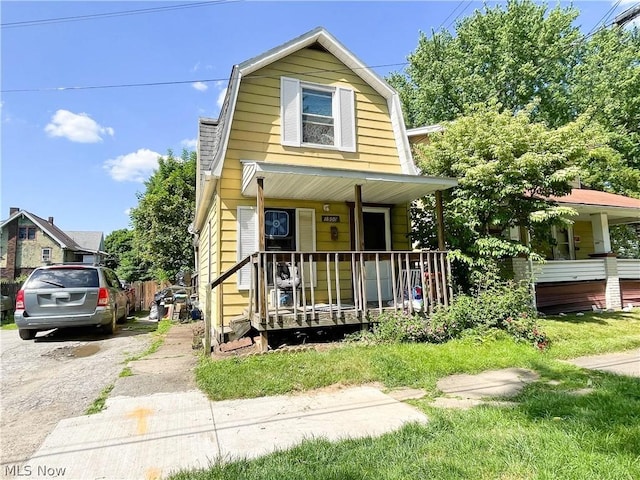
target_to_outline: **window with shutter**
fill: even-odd
[[[237,210],[237,262],[243,259],[247,256],[257,251],[258,247],[257,228],[257,216],[255,207],[246,207],[240,206]],[[238,289],[245,290],[250,288],[251,276],[251,271],[252,265],[248,264],[238,271],[237,275]]]
[[[342,87],[335,87],[305,82],[290,78],[281,77],[281,144],[289,146],[312,146],[318,148],[336,148],[342,151],[356,152],[355,108],[355,95],[353,90]]]

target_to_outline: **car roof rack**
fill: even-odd
[[[58,263],[48,263],[44,266],[103,266],[105,265],[99,262],[60,262]]]

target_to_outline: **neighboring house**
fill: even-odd
[[[546,257],[546,262],[535,264],[523,258],[512,258],[514,275],[517,280],[533,279],[535,290],[535,299],[538,310],[545,313],[555,313],[591,310],[594,305],[598,309],[618,309],[629,304],[640,305],[640,260],[619,258],[612,251],[609,226],[614,225],[640,223],[640,200],[610,193],[579,188],[574,188],[570,194],[562,197],[552,197],[548,200],[573,208],[579,215],[570,219],[575,223],[566,229],[554,228],[551,232],[555,245],[547,250],[538,252]],[[412,145],[428,143],[430,134],[442,131],[440,124],[407,130]],[[514,227],[508,234],[512,240],[529,242],[528,233]],[[574,186],[579,187],[579,180]]]
[[[27,211],[12,207],[9,213],[9,217],[0,224],[1,235],[0,248],[0,256],[1,278],[11,280],[26,276],[37,267],[46,264],[72,262],[90,263],[100,260],[104,249],[102,232],[65,232],[55,225],[53,217],[49,216],[47,220]]]
[[[456,179],[421,176],[413,162],[397,92],[358,59],[324,29],[319,28],[233,67],[219,119],[200,119],[198,141],[198,179],[193,232],[196,236],[199,297],[212,333],[217,342],[244,333],[251,326],[259,331],[265,348],[269,330],[366,323],[368,310],[382,311],[387,308],[427,309],[449,300],[448,263],[445,252],[411,252],[409,203],[426,195],[456,186]]]
[[[569,195],[550,198],[555,202],[572,208],[578,212],[578,217],[572,217],[573,224],[565,229],[554,228],[552,232],[555,245],[546,252],[547,262],[533,264],[524,259],[513,259],[514,271],[517,279],[534,278],[537,309],[546,313],[553,313],[591,310],[594,306],[599,309],[618,309],[629,304],[640,306],[640,259],[620,259],[612,249],[609,227],[613,225],[640,223],[640,200],[610,193],[578,188],[574,188]],[[520,231],[514,230],[511,238],[522,241]]]

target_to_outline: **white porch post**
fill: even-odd
[[[590,215],[591,219],[594,241],[595,253],[607,253],[611,252],[611,246],[607,214],[603,212]]]
[[[603,258],[605,266],[606,278],[605,300],[607,309],[618,309],[622,308],[622,302],[618,269],[618,260],[615,255],[610,256],[606,256]]]
[[[618,261],[615,254],[611,254],[611,245],[607,214],[603,211],[595,214],[590,214],[594,239],[594,247],[596,256],[602,256],[604,263],[606,275],[605,299],[606,309],[618,309],[622,308],[622,304],[618,268]]]

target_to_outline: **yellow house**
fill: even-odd
[[[200,119],[198,141],[198,176],[194,227],[200,299],[208,329],[216,342],[239,336],[253,326],[260,334],[266,349],[268,331],[369,322],[369,314],[387,309],[429,310],[435,303],[447,303],[450,293],[448,282],[449,267],[445,252],[411,252],[409,208],[411,201],[456,185],[455,179],[421,176],[413,161],[397,92],[324,29],[319,28],[233,67],[219,119]]]

